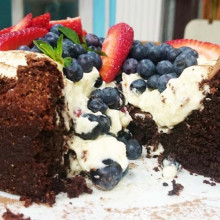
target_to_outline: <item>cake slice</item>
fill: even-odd
[[[76,196],[84,192],[90,192],[86,185],[85,180],[80,176],[67,180],[67,168],[64,163],[63,159],[63,155],[66,150],[65,144],[65,137],[68,131],[65,124],[64,119],[65,102],[63,93],[64,85],[63,76],[56,63],[47,56],[30,52],[16,51],[9,51],[5,52],[0,52],[0,129],[1,133],[0,138],[0,190],[20,195],[28,201],[42,202],[52,204],[55,202],[55,195],[59,193],[68,191],[68,187],[72,189],[71,193]]]
[[[131,122],[128,127],[134,136],[143,144],[155,151],[162,145],[164,152],[164,158],[171,158],[181,163],[183,167],[190,171],[206,176],[210,177],[219,182],[220,148],[219,136],[220,132],[218,112],[220,107],[219,90],[220,64],[219,55],[219,46],[192,40],[183,40],[183,44],[179,45],[180,40],[177,40],[179,49],[168,49],[168,54],[165,63],[169,59],[172,66],[171,71],[177,71],[174,73],[162,73],[159,66],[161,61],[156,61],[152,59],[156,67],[155,74],[159,78],[157,88],[154,87],[151,76],[146,77],[139,68],[139,73],[127,74],[123,72],[122,79],[122,86],[128,105],[129,112],[133,120]],[[198,56],[194,63],[184,67],[179,74],[176,63],[179,58],[183,58],[178,67],[180,68],[192,58],[192,54]],[[134,81],[143,80],[143,77],[146,81],[145,92],[140,91],[140,84],[133,89]],[[184,55],[184,50],[189,50],[187,42],[191,43],[190,45],[193,49],[193,44],[197,45],[195,49],[201,52],[197,55],[194,51],[189,52],[190,54]],[[163,76],[170,75],[163,89],[160,84]],[[177,54],[175,60],[171,61],[170,57],[175,51]],[[209,52],[207,57],[206,49],[211,48]],[[176,41],[172,41],[174,48]],[[147,59],[151,59],[150,55]],[[209,48],[203,48],[204,46]]]

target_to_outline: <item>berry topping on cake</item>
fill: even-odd
[[[110,190],[116,186],[118,184],[121,179],[123,175],[123,172],[121,166],[116,162],[110,159],[108,159],[101,162],[106,165],[104,168],[96,169],[98,170],[93,169],[90,171],[91,179],[94,185],[98,188],[102,190]]]
[[[176,40],[172,40],[165,42],[168,44],[174,47],[175,48],[185,47],[186,46],[191,48],[197,51],[199,54],[200,55],[204,56],[205,58],[209,60],[213,59],[217,59],[220,55],[220,46],[218,45],[207,42],[204,42],[191,39],[178,39]]]
[[[58,24],[60,24],[73,30],[81,37],[83,33],[82,28],[81,19],[80,17],[70,18],[68,17],[67,19],[63,20],[53,20],[49,22],[49,30],[53,25]]]
[[[137,67],[137,71],[140,76],[144,79],[146,79],[152,75],[155,74],[156,70],[154,63],[150,60],[148,59],[144,59],[140,61]]]
[[[45,14],[38,16],[32,19],[31,26],[33,27],[37,27],[44,28],[48,29],[48,27],[50,20],[50,13],[45,13]]]
[[[135,73],[137,72],[137,68],[138,62],[136,59],[132,58],[128,58],[128,60],[127,58],[123,64],[122,68],[123,72],[128,73],[126,74]]]
[[[6,28],[5,28],[2,30],[0,30],[0,35],[2,34],[9,33],[15,31],[21,30],[25,28],[27,28],[31,26],[32,14],[30,13],[28,14],[17,24],[13,26]]]
[[[12,50],[17,48],[22,45],[30,45],[34,39],[35,40],[36,38],[43,37],[47,32],[47,30],[42,28],[34,27],[30,27],[32,28],[27,28],[17,31],[0,35],[0,49],[1,51]]]
[[[131,139],[127,142],[126,147],[126,154],[128,158],[128,159],[132,160],[136,160],[137,159],[141,156],[142,152],[142,147],[136,139]]]
[[[130,86],[130,89],[135,92],[139,94],[143,93],[146,89],[147,85],[145,81],[141,79],[136,79],[138,80],[133,81]]]
[[[103,67],[100,69],[100,73],[104,81],[109,82],[111,82],[115,78],[119,71],[131,48],[133,41],[134,33],[132,28],[128,25],[124,23],[120,23],[111,27],[108,32],[107,36],[102,46],[102,51],[106,53],[107,55],[106,57],[102,57]]]

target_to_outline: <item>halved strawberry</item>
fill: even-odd
[[[57,24],[61,24],[73,30],[80,36],[82,36],[83,33],[82,28],[81,18],[80,17],[70,18],[69,17],[65,20],[58,20],[50,21],[49,24],[49,30],[53,25]]]
[[[133,42],[134,34],[132,27],[125,23],[118,23],[110,28],[106,37],[103,43],[102,50],[104,52],[107,54],[107,57],[102,56],[102,62],[103,64],[101,70],[100,68],[100,73],[102,77],[103,80],[107,82],[111,82],[115,78],[119,71],[131,48]]]
[[[11,29],[15,26],[10,26],[10,27],[2,29],[1,31],[0,29],[0,35],[3,34],[11,32]]]
[[[213,44],[208,42],[204,42],[192,39],[179,39],[175,40],[171,40],[166,42],[168,44],[174,47],[175,48],[179,48],[185,46],[191,47],[192,49],[196,50],[199,54],[200,55],[204,56],[205,58],[209,60],[216,59],[220,56],[220,46],[216,44]]]
[[[31,26],[32,27],[37,27],[49,29],[48,28],[50,20],[50,13],[45,13],[45,14],[38,16],[32,19]]]
[[[0,51],[3,51],[17,49],[19,46],[24,45],[30,45],[34,39],[41,37],[43,37],[48,31],[45,29],[36,27],[32,27],[30,28],[26,28],[21,30],[8,33],[4,34],[0,36]]]
[[[33,15],[32,17],[32,13],[27,14],[20,22],[19,20],[19,23],[13,26],[3,29],[0,31],[0,35],[2,34],[9,33],[15,31],[21,30],[25,28],[27,28],[31,26],[31,22]]]

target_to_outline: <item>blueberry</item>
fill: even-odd
[[[118,132],[117,136],[117,140],[122,142],[126,145],[129,139],[133,138],[132,137],[130,132],[127,132],[123,130],[122,130]]]
[[[91,72],[93,68],[93,59],[90,55],[86,54],[81,54],[83,55],[80,55],[77,59],[79,63],[82,67],[84,72],[87,73]]]
[[[173,78],[177,78],[171,74],[165,74],[161,76],[160,75],[158,82],[158,89],[161,93],[162,92],[166,89],[168,81]]]
[[[107,87],[103,89],[101,93],[101,98],[105,104],[107,104],[109,108],[114,109],[116,109],[120,107],[120,98],[118,90],[115,88],[109,87]]]
[[[130,90],[131,90],[139,94],[141,94],[146,90],[147,84],[144,80],[140,79],[138,79],[134,81],[130,84]]]
[[[161,60],[166,60],[167,58],[167,56],[171,49],[172,50],[173,49],[172,46],[169,45],[165,43],[162,43],[159,47]]]
[[[148,59],[149,59],[155,63],[161,60],[162,60],[162,58],[160,52],[160,47],[155,45],[151,47],[149,47],[149,49],[147,51],[147,55]]]
[[[155,74],[155,75],[150,76],[147,81],[147,84],[149,88],[153,89],[157,89],[158,85],[158,81],[160,76]]]
[[[61,34],[62,33],[58,30],[61,26],[62,27],[64,26],[60,24],[56,24],[52,26],[50,30],[50,32],[52,32],[58,35],[59,37]]]
[[[91,169],[90,172],[91,179],[94,185],[98,188],[102,190],[110,190],[112,189],[118,184],[121,179],[123,175],[123,172],[121,166],[116,162],[110,159],[109,159],[101,161],[107,166],[97,169]]]
[[[30,51],[31,51],[30,47],[29,47],[26,45],[21,45],[23,46],[19,46],[17,49],[17,50]]]
[[[197,58],[198,58],[198,52],[195,50],[189,47],[185,46],[180,48],[178,49],[180,49],[182,53],[189,53],[193,56]]]
[[[99,39],[100,45],[101,47],[103,43],[105,39],[105,38],[101,37]]]
[[[99,111],[104,114],[106,111],[108,107],[102,100],[101,98],[93,98],[89,100],[88,103],[88,109],[89,109],[93,112],[95,113]]]
[[[190,66],[195,65],[197,64],[197,60],[195,56],[194,56],[190,53],[182,53],[178,56],[177,57],[174,62],[173,67],[174,72],[178,74],[179,76],[182,73],[185,68]]]
[[[100,115],[98,116],[99,120],[99,128],[101,132],[101,134],[107,134],[109,132],[111,124],[111,120],[109,116],[105,115]]]
[[[54,47],[58,46],[57,45],[57,41],[59,37],[60,36],[52,32],[49,32],[43,37],[47,39],[45,40],[48,40],[50,44]]]
[[[102,85],[103,81],[101,77],[98,77],[94,85],[95,88],[98,88]]]
[[[82,45],[78,44],[73,44],[73,45],[69,51],[70,52],[70,56],[73,58],[77,58],[78,56],[82,54],[86,54],[86,50],[85,49]]]
[[[155,44],[151,42],[149,42],[144,45],[144,46],[146,49],[146,55],[148,55],[148,52],[150,48],[155,46]]]
[[[97,125],[88,133],[86,133],[76,134],[80,137],[85,140],[94,140],[102,133],[98,125],[99,125],[99,117],[95,115],[91,114],[85,114],[81,116],[87,118],[88,118],[89,121],[93,122],[97,122]]]
[[[142,42],[138,40],[134,40],[132,46],[133,47],[137,46],[138,44],[139,46],[142,45]]]
[[[154,63],[150,60],[148,59],[144,59],[140,61],[137,67],[137,71],[142,78],[146,79],[152,75],[155,74],[155,69],[156,71]]]
[[[128,60],[127,58],[123,64],[122,68],[123,72],[128,73],[126,74],[135,73],[137,72],[137,68],[138,62],[137,60],[133,58],[129,58]]]
[[[66,38],[63,40],[63,51],[62,56],[65,57],[70,57],[71,55],[70,56],[70,51],[73,50],[74,44],[72,41]]]
[[[46,38],[40,37],[42,38],[37,38],[36,40],[44,41],[45,42],[49,44],[50,44],[49,40],[46,39]]]
[[[92,98],[101,98],[102,94],[102,90],[100,89],[95,89],[97,90],[93,90],[90,95],[89,97]]]
[[[31,49],[32,52],[42,53],[38,48],[37,46],[33,46]]]
[[[174,48],[170,50],[169,51],[167,54],[167,60],[171,61],[172,63],[180,53],[181,53],[183,52],[179,49],[176,49]]]
[[[98,37],[94,34],[90,34],[92,33],[88,34],[87,34],[85,38],[86,42],[88,46],[96,46],[97,47],[101,45]]]
[[[71,65],[67,67],[64,68],[64,73],[68,79],[74,82],[76,82],[80,81],[83,77],[83,71],[82,67],[78,64],[77,60],[73,59]]]
[[[146,54],[146,48],[141,44],[142,45],[137,45],[133,47],[132,48],[129,55],[130,57],[135,59],[137,60],[141,60],[145,58]]]
[[[167,74],[173,71],[173,65],[170,61],[164,60],[159,62],[158,63],[156,67],[157,73],[160,75]]]
[[[102,61],[100,57],[96,52],[91,51],[90,50],[87,54],[93,58],[93,64],[99,71],[101,69],[102,65]]]
[[[132,139],[128,140],[128,141],[126,145],[126,154],[128,159],[131,160],[135,160],[139,158],[141,156],[142,152],[142,147],[136,139]]]

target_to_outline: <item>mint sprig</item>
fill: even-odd
[[[43,41],[39,40],[37,40],[33,41],[33,42],[39,50],[43,52],[43,53],[59,63],[63,66],[66,67],[71,65],[72,59],[71,57],[67,57],[63,58],[62,56],[63,46],[63,35],[62,33],[57,41],[57,47],[54,47],[54,48],[49,44]]]
[[[59,27],[58,31],[59,30],[61,32],[69,39],[74,43],[76,44],[80,44],[84,47],[86,51],[91,51],[95,52],[101,56],[107,56],[107,54],[105,52],[97,50],[92,50],[94,49],[89,48],[87,44],[84,36],[82,36],[82,44],[81,44],[78,34],[73,30],[69,28],[65,27]]]

